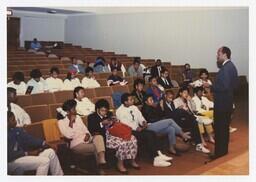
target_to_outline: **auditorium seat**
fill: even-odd
[[[57,113],[56,109],[59,107],[62,107],[63,104],[61,103],[58,103],[54,104],[49,104],[49,111],[50,117],[48,118],[57,118]]]
[[[54,92],[54,96],[56,104],[57,103],[63,103],[67,100],[69,99],[73,99],[73,91],[72,91],[66,90],[68,91],[60,91]]]
[[[129,92],[131,93],[134,89],[134,85],[132,84],[128,84]]]
[[[128,81],[129,84],[133,84],[134,80],[135,79],[131,76],[128,76],[124,78],[127,82]]]
[[[98,73],[100,79],[106,79],[113,73],[107,72],[103,73]]]
[[[43,126],[42,122],[35,122],[37,123],[33,123],[24,127],[25,131],[31,135],[37,138],[44,139],[45,139],[44,133]]]
[[[95,91],[96,97],[108,96],[112,95],[112,91],[111,87],[107,86],[105,87],[103,87],[95,88]]]
[[[44,104],[45,105],[36,105],[28,106],[24,107],[25,111],[28,113],[31,118],[31,122],[33,123],[37,122],[50,118],[49,112],[49,108],[48,105]]]
[[[34,105],[47,104],[51,104],[55,103],[55,101],[54,94],[52,93],[39,93],[37,94],[33,94],[31,95],[32,99],[32,104]]]
[[[129,89],[128,85],[120,86],[122,85],[113,85],[115,86],[111,86],[111,88],[113,93],[116,92],[123,92],[124,93],[129,92]]]
[[[100,97],[96,97],[92,99],[92,102],[95,104],[98,100],[103,99],[107,100],[110,105],[110,109],[114,109],[114,105],[113,100],[111,96],[104,96]]]
[[[20,95],[18,96],[17,97],[17,104],[21,106],[22,107],[28,106],[32,105],[32,99],[31,95]]]
[[[95,89],[86,89],[84,90],[85,92],[85,97],[89,98],[93,98],[96,97]]]
[[[109,86],[107,84],[107,80],[105,79],[97,79],[97,80],[101,87],[102,86]]]

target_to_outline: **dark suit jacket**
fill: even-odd
[[[161,109],[159,105],[155,108],[156,107],[149,106],[146,104],[144,104],[142,108],[142,113],[144,117],[148,123],[153,123],[161,120],[164,119],[162,110]]]
[[[238,75],[237,70],[233,62],[229,61],[227,63],[223,65],[217,74],[212,88],[214,96],[214,111],[225,112],[231,112],[233,107],[233,93],[236,88],[237,88],[238,84]]]
[[[169,84],[169,85],[164,82],[161,77],[158,78],[158,82],[164,89],[168,89],[173,88],[173,86],[169,77],[168,76],[167,80]]]
[[[155,77],[159,77],[162,76],[158,74],[158,69],[156,65],[152,67],[151,68],[151,75]],[[161,66],[161,70],[165,69],[163,68],[165,67]]]

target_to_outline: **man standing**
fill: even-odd
[[[227,47],[220,47],[217,52],[217,64],[218,68],[220,68],[218,73],[217,73],[215,81],[213,86],[214,102],[214,120],[215,142],[215,151],[214,155],[210,156],[211,159],[215,159],[225,155],[228,153],[229,135],[229,128],[233,106],[233,93],[238,84],[238,75],[237,70],[234,64],[230,61],[231,54],[231,50]]]

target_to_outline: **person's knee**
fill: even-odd
[[[54,150],[50,148],[48,149],[47,149],[44,151],[47,155],[49,159],[54,159],[56,156],[56,154]]]

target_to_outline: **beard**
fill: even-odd
[[[220,69],[223,65],[223,61],[219,60],[218,59],[216,63],[218,68]]]

